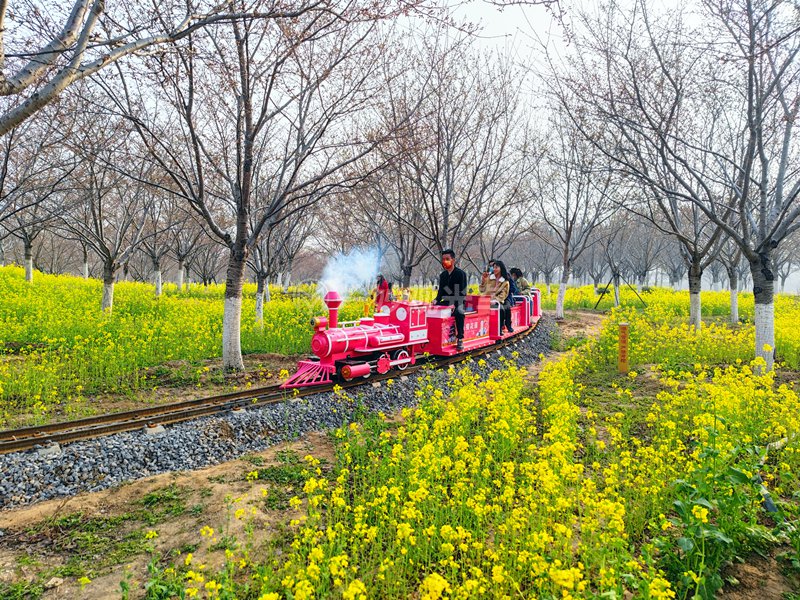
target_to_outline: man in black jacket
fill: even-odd
[[[464,310],[464,302],[468,286],[466,273],[455,266],[455,252],[451,249],[444,249],[441,260],[444,271],[440,274],[438,292],[433,304],[440,305],[453,306],[457,337],[457,350],[463,350],[464,326],[465,315]]]

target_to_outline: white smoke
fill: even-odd
[[[361,288],[367,290],[374,287],[379,269],[380,258],[379,253],[375,248],[363,249],[354,249],[346,254],[339,253],[330,259],[324,269],[317,288],[319,293],[324,294],[328,291],[333,290],[343,295],[355,289]]]

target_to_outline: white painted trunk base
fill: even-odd
[[[88,262],[84,262],[82,266],[82,272],[84,280],[89,278],[89,266]]]
[[[27,283],[33,281],[33,258],[24,258],[25,268],[25,275]]]
[[[162,294],[162,274],[161,270],[155,271],[155,293],[156,297],[160,297]]]
[[[738,292],[735,288],[730,290],[730,324],[738,324],[739,320],[738,301]]]
[[[242,298],[226,298],[224,304],[223,329],[223,366],[225,370],[232,371],[244,371],[244,366],[241,351],[240,333],[241,329],[241,316]]]
[[[701,295],[698,293],[690,293],[690,326],[692,326],[698,331],[700,331],[702,327],[701,308]]]
[[[564,303],[567,285],[568,284],[562,281],[558,291],[556,307],[556,319],[564,319]]]
[[[755,304],[755,355],[764,359],[766,363],[766,370],[772,370],[775,344],[774,327],[774,302],[767,304]]]
[[[256,319],[259,324],[263,326],[263,315],[264,295],[264,291],[257,291],[255,307]]]
[[[271,301],[271,294],[269,286],[269,280],[266,280],[264,286],[265,284],[264,293],[264,302],[268,302],[267,303]]]
[[[106,312],[111,313],[113,308],[114,284],[113,282],[111,283],[104,283],[103,289],[102,306],[102,310]]]
[[[177,278],[177,289],[179,292],[182,291],[184,283],[184,277],[185,277],[184,273],[185,271],[183,267],[182,267],[178,269]]]

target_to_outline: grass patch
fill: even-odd
[[[174,485],[171,485],[164,488],[146,494],[139,502],[144,508],[138,515],[141,520],[149,525],[153,525],[167,518],[179,516],[185,513],[187,508],[185,498],[187,494],[187,490]]]
[[[15,559],[20,567],[32,567],[36,572],[36,579],[32,582],[18,581],[13,584],[0,584],[0,600],[23,599],[37,599],[44,593],[44,583],[52,577],[75,578],[86,576],[92,578],[107,571],[111,567],[129,561],[132,557],[146,553],[152,549],[146,533],[156,524],[184,514],[187,510],[185,499],[189,490],[173,485],[147,493],[135,503],[133,510],[119,515],[109,516],[90,516],[80,511],[42,521],[26,531],[25,542],[40,550],[43,555],[61,555],[65,563],[57,567],[44,568],[38,555],[27,551]]]
[[[0,583],[0,600],[38,600],[44,593],[44,585],[39,581],[34,582],[15,582],[10,584]]]
[[[574,335],[566,335],[562,329],[557,327],[550,332],[550,346],[553,351],[559,352],[563,352],[582,347],[590,341],[591,337],[582,332],[578,332]]]
[[[646,373],[638,374],[634,377],[616,372],[615,366],[600,366],[596,370],[585,372],[575,379],[584,387],[582,400],[585,407],[595,412],[602,421],[618,421],[618,425],[625,436],[636,437],[643,441],[649,439],[649,430],[646,424],[646,418],[658,392],[664,389],[656,378]]]

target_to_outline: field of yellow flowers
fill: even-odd
[[[544,367],[533,382],[525,370],[510,364],[481,381],[469,365],[449,370],[449,392],[432,374],[419,385],[417,407],[397,416],[373,415],[334,432],[337,460],[329,467],[308,455],[302,495],[291,498],[287,527],[268,548],[255,548],[249,539],[235,539],[212,515],[191,546],[196,554],[225,551],[222,568],[209,568],[190,554],[154,559],[150,566],[146,597],[251,599],[372,598],[641,598],[714,599],[724,584],[725,568],[736,558],[778,550],[781,569],[800,571],[800,398],[787,373],[800,362],[800,303],[793,297],[779,297],[776,326],[780,363],[777,372],[764,373],[752,359],[753,327],[710,323],[699,333],[685,326],[687,294],[654,289],[644,309],[629,302],[609,314],[599,335]],[[0,373],[3,399],[19,400],[24,390],[14,378],[40,383],[40,402],[86,391],[84,385],[134,387],[143,367],[177,359],[196,360],[217,354],[222,309],[218,289],[169,290],[160,300],[143,284],[119,284],[114,315],[99,313],[100,283],[64,277],[42,277],[31,287],[17,268],[0,269],[0,320],[5,352]],[[246,304],[243,343],[252,352],[307,344],[306,317],[324,311],[319,301],[282,298],[276,289],[275,300],[266,307],[263,331]],[[616,374],[618,323],[630,323],[632,372]],[[265,500],[246,508],[232,498],[229,518],[247,522],[260,510],[267,510],[271,489],[263,487]],[[722,315],[727,296],[709,295],[703,306]],[[568,307],[581,306],[589,292],[580,287],[568,293]],[[363,300],[353,299],[347,309],[352,319],[363,310]],[[272,320],[290,324],[282,330],[268,328]],[[251,485],[263,486],[254,470]],[[743,294],[742,315],[750,314]]]
[[[154,386],[151,373],[159,366],[181,360],[190,367],[185,371],[199,379],[202,361],[220,356],[224,285],[188,286],[181,292],[166,283],[162,297],[156,299],[151,285],[128,282],[117,283],[114,312],[109,316],[100,312],[101,282],[68,276],[39,275],[32,284],[25,282],[22,268],[4,267],[0,269],[0,407],[0,425],[18,412],[43,418],[55,406],[84,405],[86,398],[98,393],[126,393]],[[277,287],[272,288],[272,301],[265,304],[263,324],[255,321],[255,284],[245,287],[242,324],[242,344],[244,353],[302,354],[308,351],[310,337],[309,318],[326,310],[310,286],[290,289],[288,295]],[[642,314],[652,326],[646,337],[654,343],[663,343],[672,336],[679,345],[687,334],[680,321],[688,314],[688,293],[657,289],[644,295],[649,306],[644,310],[631,290],[623,290],[622,305]],[[800,367],[800,304],[794,296],[778,296],[776,334],[779,358],[795,368]],[[592,286],[568,289],[565,303],[568,309],[592,307],[596,298]],[[727,310],[727,292],[703,292],[703,307],[706,317],[723,316]],[[727,330],[726,326],[710,326],[698,342],[710,353],[727,351],[715,341],[717,332]],[[752,340],[752,326],[744,323],[737,334],[735,355],[748,360],[747,344]],[[343,320],[354,319],[364,312],[365,298],[354,296],[343,306]],[[752,294],[741,294],[740,313],[745,321],[752,316]],[[413,289],[413,298],[430,300],[435,292],[429,289]],[[545,308],[555,302],[556,287],[544,299]],[[601,309],[611,302],[610,294],[601,302]]]
[[[197,570],[189,561],[153,574],[151,586],[170,591],[165,597],[254,598],[261,600],[327,598],[540,598],[546,600],[584,598],[715,598],[723,584],[723,568],[735,558],[781,546],[785,569],[800,568],[800,512],[796,498],[800,495],[800,399],[796,390],[737,355],[747,350],[746,333],[721,327],[698,335],[687,330],[659,340],[661,329],[633,310],[613,311],[598,338],[546,365],[534,384],[513,364],[481,381],[467,367],[450,369],[450,395],[431,379],[418,390],[418,408],[404,411],[400,423],[380,415],[335,431],[336,464],[324,472],[318,460],[308,455],[304,494],[290,502],[297,509],[286,545],[277,552],[256,551],[244,540],[227,542],[226,567],[219,571]],[[617,375],[615,356],[617,323],[631,323],[634,372]],[[204,536],[223,539],[226,531],[207,528]],[[249,513],[242,506],[235,517],[246,521]]]
[[[191,286],[179,294],[173,285],[165,285],[163,297],[155,298],[152,285],[122,281],[116,285],[114,312],[108,316],[100,311],[102,284],[98,280],[39,274],[33,283],[25,283],[23,270],[17,267],[0,267],[0,405],[6,415],[15,411],[45,413],[55,404],[68,404],[98,392],[123,393],[149,387],[146,369],[174,361],[185,361],[197,365],[203,360],[218,357],[221,352],[222,319],[224,286]],[[255,284],[246,285],[242,314],[242,348],[245,353],[301,354],[308,351],[311,333],[308,323],[311,316],[325,313],[325,307],[310,289],[292,289],[294,297],[285,296],[278,287],[273,289],[273,300],[264,306],[264,322],[260,325],[255,318]],[[353,319],[363,312],[363,299],[354,299],[343,306],[342,319]],[[0,424],[6,419],[0,413]]]

